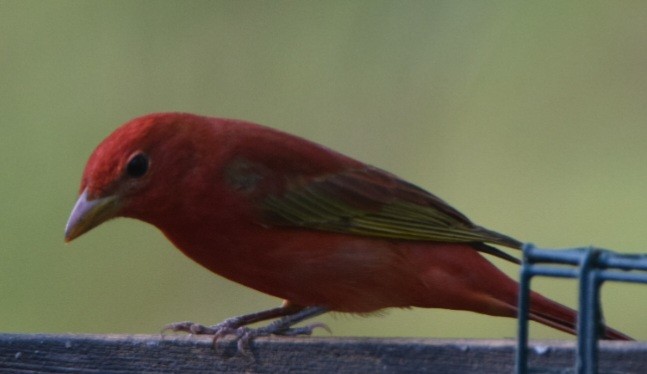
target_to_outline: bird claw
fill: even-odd
[[[245,327],[240,327],[234,331],[231,332],[231,335],[235,335],[235,339],[237,340],[237,348],[239,353],[248,356],[250,351],[250,346],[254,339],[261,337],[265,337],[273,335],[280,336],[310,336],[316,328],[321,328],[325,330],[329,333],[332,333],[331,329],[324,323],[316,323],[305,326],[297,327],[284,326],[280,324],[271,324],[267,326],[254,329],[252,329]],[[216,341],[216,337],[214,337],[214,345]]]
[[[207,326],[188,321],[173,323],[166,325],[162,330],[162,334],[167,331],[178,332],[185,332],[194,335],[209,335],[221,337],[232,334],[238,328],[245,325],[244,319],[240,317],[232,317],[214,325]]]
[[[273,335],[290,336],[298,336],[303,335],[307,336],[311,335],[316,328],[320,328],[326,331],[331,334],[332,330],[326,324],[322,323],[315,323],[300,327],[290,327],[283,330],[280,330],[273,332],[268,333],[268,335],[273,334]],[[261,328],[257,330],[264,329]]]
[[[321,328],[331,333],[330,329],[326,324],[316,323],[299,327],[292,327],[303,320],[328,312],[327,308],[319,307],[307,307],[292,313],[285,306],[255,313],[229,318],[220,323],[210,326],[206,326],[187,321],[169,324],[163,328],[162,334],[167,331],[184,332],[194,335],[211,335],[214,349],[217,349],[217,342],[224,337],[232,336],[236,342],[239,354],[250,356],[249,348],[253,340],[258,337],[263,337],[272,335],[285,336],[311,335],[316,328]],[[277,317],[282,317],[265,326],[253,329],[246,327],[247,325]]]
[[[182,322],[172,323],[167,325],[162,328],[161,333],[164,334],[168,331],[175,332],[185,332],[191,335],[215,335],[218,331],[213,329],[214,326],[207,326],[199,324],[194,323],[189,321],[184,321]]]
[[[243,326],[238,325],[236,319],[232,318],[215,325],[209,326],[198,324],[188,321],[179,322],[166,325],[162,330],[162,334],[168,331],[177,332],[185,332],[191,335],[208,335],[212,336],[212,342],[214,349],[217,349],[217,342],[223,338],[233,336],[237,344],[238,353],[246,356],[250,356],[250,346],[254,339],[273,335],[282,336],[310,336],[316,328],[321,328],[332,334],[331,330],[325,323],[314,323],[309,325],[297,327],[279,323],[273,323],[263,327],[253,329]]]

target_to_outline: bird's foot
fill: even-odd
[[[238,352],[245,355],[249,355],[250,344],[255,338],[273,335],[284,336],[306,336],[311,335],[316,328],[321,328],[331,333],[330,329],[326,324],[320,323],[316,323],[305,326],[293,327],[293,325],[298,323],[303,320],[325,312],[325,309],[312,307],[281,318],[263,327],[253,329],[245,326],[251,323],[249,315],[245,316],[233,317],[215,325],[207,326],[188,321],[169,324],[163,328],[162,333],[167,331],[180,332],[184,332],[194,335],[209,335],[213,337],[213,342],[214,348],[217,348],[217,342],[224,337],[233,336],[237,343]]]
[[[250,345],[257,337],[265,337],[273,335],[280,336],[310,336],[316,328],[321,328],[331,333],[330,327],[323,323],[314,323],[309,325],[297,327],[292,327],[288,324],[283,324],[281,319],[264,327],[256,328],[240,327],[234,330],[226,331],[222,331],[216,336],[214,336],[214,346],[219,338],[229,335],[234,335],[236,340],[238,352],[243,354],[248,355],[250,351]]]
[[[220,323],[214,325],[208,326],[188,321],[173,323],[166,325],[162,330],[162,334],[168,331],[175,332],[183,332],[188,333],[191,335],[204,335],[219,336],[219,334],[229,335],[233,331],[235,331],[247,323],[239,317],[235,317],[224,320]]]

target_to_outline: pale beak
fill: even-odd
[[[87,188],[80,195],[69,217],[65,230],[65,242],[69,242],[104,222],[114,217],[119,206],[117,197],[115,195],[89,200],[87,198]]]

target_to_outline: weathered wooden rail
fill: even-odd
[[[268,373],[390,373],[512,373],[514,366],[515,340],[381,339],[369,338],[261,338],[252,343],[249,356],[237,354],[236,343],[227,340],[219,342],[218,350],[214,350],[210,339],[202,337],[143,335],[53,335],[31,334],[0,334],[0,372],[19,373],[137,373],[146,372],[179,373],[229,372]],[[647,373],[647,342],[602,342],[600,348],[600,373]],[[530,344],[530,366],[533,373],[569,373],[573,365],[575,344],[569,341],[535,341]]]

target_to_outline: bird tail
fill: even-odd
[[[576,311],[549,299],[532,291],[529,318],[535,321],[573,335],[577,335],[577,313]],[[506,246],[511,248],[520,249],[522,245],[520,241],[481,227],[476,228],[491,237],[491,242]],[[480,252],[489,254],[520,265],[520,261],[514,257],[496,248],[483,243],[472,243],[472,247]],[[601,338],[607,340],[634,340],[634,339],[614,329],[605,326],[601,334]],[[518,309],[515,304],[514,309]]]
[[[549,299],[537,293],[533,292],[531,295],[531,300],[529,318],[532,320],[570,334],[576,335],[577,331],[577,313],[576,311]],[[603,330],[600,337],[606,340],[634,340],[634,339],[612,328],[604,326]]]

